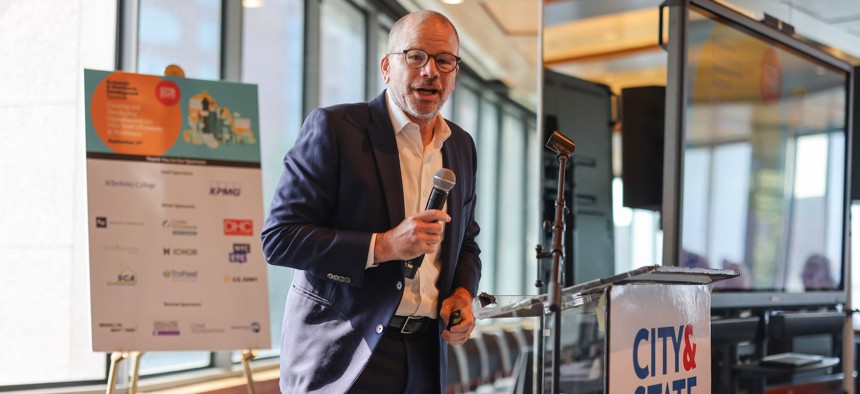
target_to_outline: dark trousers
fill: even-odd
[[[440,383],[439,358],[439,339],[435,325],[418,334],[404,335],[390,329],[386,330],[369,360],[368,364],[350,389],[349,393],[385,394],[406,393],[410,394],[429,393],[437,394],[441,392]]]

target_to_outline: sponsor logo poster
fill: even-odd
[[[92,341],[94,351],[219,350],[270,347],[266,267],[259,244],[263,213],[256,85],[251,85],[125,73],[85,70],[87,171]]]
[[[710,344],[710,293],[705,285],[627,285],[611,287],[609,306],[609,349],[608,392],[633,394],[708,393],[711,387]]]

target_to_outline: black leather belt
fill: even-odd
[[[419,334],[425,331],[431,324],[437,321],[428,317],[402,316],[394,315],[389,323],[389,331],[397,332],[406,335],[415,334]]]

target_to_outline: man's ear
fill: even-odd
[[[380,67],[385,84],[388,84],[390,79],[390,59],[388,55],[386,55],[381,59],[380,66]]]

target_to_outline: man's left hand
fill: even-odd
[[[447,325],[449,322],[453,311],[458,310],[461,312],[461,319],[459,323],[443,331],[441,335],[447,342],[453,345],[460,345],[466,342],[475,326],[475,320],[472,309],[472,296],[469,291],[463,288],[457,288],[452,295],[443,301],[440,311],[440,316]]]

